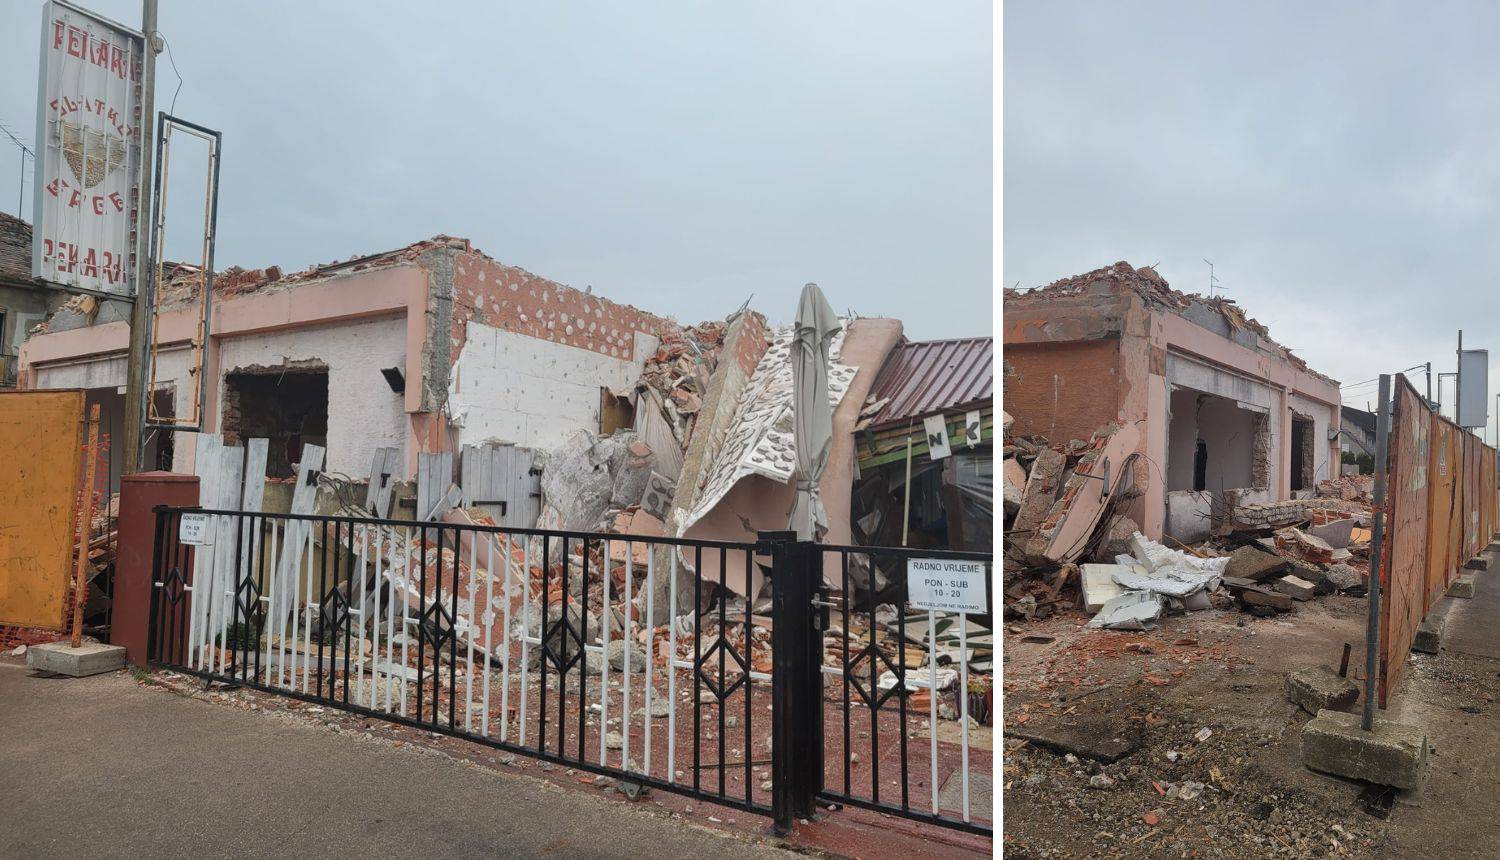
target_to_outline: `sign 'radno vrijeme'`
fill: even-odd
[[[209,535],[209,515],[200,513],[184,513],[179,522],[179,531],[178,538],[180,543],[190,545],[207,545],[211,543]]]
[[[908,599],[913,608],[929,610],[982,614],[988,611],[987,596],[988,575],[984,562],[947,559],[915,559],[908,560]]]

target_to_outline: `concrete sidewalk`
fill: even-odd
[[[0,769],[7,787],[0,827],[0,857],[75,856],[393,856],[736,857],[790,856],[769,842],[737,838],[651,812],[512,774],[489,771],[378,742],[356,743],[313,727],[259,713],[218,707],[140,686],[124,672],[79,679],[43,679],[14,662],[0,662]]]
[[[1403,687],[1388,717],[1421,726],[1428,732],[1430,750],[1427,781],[1422,790],[1404,798],[1392,814],[1386,842],[1375,855],[1382,858],[1433,857],[1493,857],[1500,840],[1500,817],[1495,816],[1495,798],[1500,792],[1500,622],[1500,570],[1477,572],[1474,598],[1454,600],[1439,654],[1412,654]]]

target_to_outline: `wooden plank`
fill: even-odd
[[[398,449],[391,447],[383,447],[376,450],[373,456],[365,503],[365,507],[374,513],[377,518],[389,518],[391,500],[395,482],[400,478],[400,458]]]
[[[73,521],[79,493],[79,442],[85,398],[83,390],[0,392],[0,450],[7,452],[0,460],[0,624],[14,624],[59,631],[64,630],[69,570],[74,542]]]
[[[429,522],[437,521],[450,505],[448,490],[453,485],[453,452],[423,453],[419,454],[418,471],[418,500],[417,507],[418,519]]]
[[[246,461],[244,469],[244,483],[239,505],[240,510],[260,513],[263,509],[264,491],[266,480],[266,468],[268,457],[268,438],[250,438],[246,446]]]
[[[533,456],[530,451],[511,445],[464,446],[462,465],[463,504],[479,508],[501,525],[533,527],[540,514],[540,476],[532,473]]]

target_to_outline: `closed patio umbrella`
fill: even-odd
[[[828,377],[831,341],[840,329],[840,323],[817,284],[807,283],[801,293],[791,348],[793,379],[793,424],[796,455],[796,493],[789,524],[801,540],[816,540],[827,527],[827,516],[819,496],[819,483],[827,464],[832,434],[832,409],[829,403]]]

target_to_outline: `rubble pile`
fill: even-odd
[[[97,629],[109,623],[109,613],[112,603],[111,593],[116,559],[119,506],[119,493],[113,493],[104,498],[96,498],[86,551],[87,559],[85,574],[88,591],[84,606],[83,617],[84,627]],[[68,585],[70,593],[68,606],[72,605],[72,593],[75,589],[72,566],[79,553],[75,534],[74,549],[69,561]],[[96,497],[103,497],[104,493],[96,493]]]
[[[1206,557],[1227,559],[1221,583],[1238,608],[1259,618],[1292,611],[1297,603],[1337,592],[1363,595],[1368,575],[1372,520],[1369,507],[1360,500],[1367,497],[1368,481],[1359,476],[1347,476],[1321,485],[1324,495],[1275,503],[1238,506],[1231,511],[1228,531],[1191,549],[1193,553]]]
[[[655,353],[646,360],[636,388],[639,397],[650,401],[650,406],[664,417],[679,445],[686,446],[707,391],[709,379],[715,368],[728,328],[726,321],[710,321],[672,331],[663,338]]]
[[[969,716],[979,725],[989,725],[993,683],[993,638],[991,629],[971,619],[960,634],[958,616],[938,615],[930,626],[927,612],[913,612],[902,618],[893,604],[876,605],[872,620],[869,612],[852,612],[845,618],[836,613],[823,639],[825,667],[857,663],[856,673],[866,687],[872,675],[875,688],[883,693],[902,684],[908,710],[921,714],[933,709],[941,720],[958,720],[961,714],[961,664],[967,663],[967,691]],[[884,658],[861,661],[858,656],[871,646]],[[842,698],[836,686],[829,691],[830,698]],[[938,692],[935,704],[932,698],[934,688]],[[769,661],[769,642],[765,653]]]
[[[1317,497],[1322,498],[1336,499],[1356,502],[1367,507],[1373,503],[1374,476],[1362,475],[1347,475],[1321,481],[1317,485]]]
[[[1099,429],[1090,440],[1072,440],[1060,446],[1040,437],[1015,434],[1006,416],[1003,475],[1006,536],[1003,561],[1005,617],[1037,621],[1079,605],[1095,616],[1091,626],[1113,629],[1149,629],[1164,613],[1233,606],[1260,617],[1291,611],[1296,603],[1338,591],[1362,594],[1369,567],[1371,477],[1345,476],[1319,483],[1316,496],[1275,502],[1230,505],[1210,540],[1174,549],[1144,538],[1135,522],[1114,509],[1134,489],[1129,487],[1083,509],[1095,462],[1118,428],[1112,425]],[[1067,516],[1080,510],[1090,528],[1072,545],[1059,549],[1045,540]],[[1125,474],[1129,463],[1116,466],[1117,474]]]
[[[1057,446],[1042,437],[1013,434],[1009,415],[1003,417],[1004,458],[1002,467],[1005,535],[1003,558],[1004,601],[1007,618],[1046,618],[1053,613],[1077,605],[1080,598],[1080,559],[1126,551],[1129,538],[1139,527],[1132,519],[1114,511],[1114,505],[1134,495],[1133,481],[1114,479],[1107,503],[1095,504],[1080,516],[1095,518],[1092,526],[1071,546],[1055,547],[1049,540],[1092,487],[1097,501],[1103,475],[1095,475],[1104,450],[1118,428],[1115,424],[1102,427],[1088,440],[1073,440]],[[1116,466],[1115,476],[1124,476],[1125,466]]]
[[[1147,266],[1136,268],[1124,260],[1080,275],[1058,280],[1046,286],[1022,292],[1013,288],[1004,290],[1004,299],[1007,303],[1022,296],[1039,299],[1063,298],[1086,295],[1097,286],[1125,288],[1139,295],[1149,307],[1164,307],[1181,314],[1195,307],[1207,309],[1220,315],[1231,332],[1250,331],[1260,339],[1262,349],[1268,349],[1298,369],[1329,381],[1333,381],[1309,368],[1303,359],[1270,338],[1268,327],[1249,317],[1231,298],[1180,292],[1173,288],[1154,268]]]

